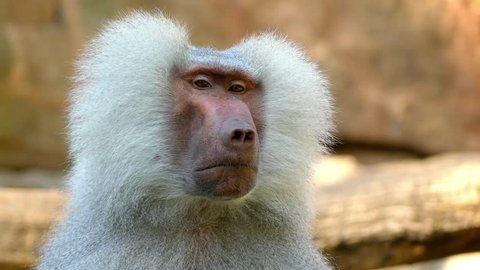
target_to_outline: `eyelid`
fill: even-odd
[[[245,82],[241,80],[235,80],[230,82],[230,86],[237,84],[238,84],[245,88],[246,90],[247,88],[247,86]]]
[[[210,77],[206,76],[208,75],[199,74],[199,75],[194,76],[191,81],[194,82],[200,80],[204,80],[210,83],[211,85],[211,81]]]

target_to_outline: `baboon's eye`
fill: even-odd
[[[203,75],[199,75],[192,80],[192,84],[197,88],[203,90],[203,89],[207,89],[212,88],[212,84],[209,82],[209,78]]]
[[[245,83],[244,83],[241,81],[233,81],[230,86],[228,90],[231,92],[238,93],[243,93],[247,90],[246,89]]]

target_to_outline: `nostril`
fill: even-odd
[[[246,135],[244,131],[240,129],[237,129],[232,132],[231,141],[234,142],[239,143],[243,143],[244,140]]]
[[[254,141],[255,137],[255,132],[251,130],[236,129],[232,132],[231,139],[231,140],[233,143],[240,144],[250,143]]]
[[[223,146],[230,147],[235,150],[242,150],[249,151],[256,147],[257,134],[255,127],[251,121],[245,121],[241,119],[229,119],[223,122],[220,128],[219,133]]]
[[[255,132],[250,130],[246,132],[245,135],[244,142],[251,142],[255,140]]]

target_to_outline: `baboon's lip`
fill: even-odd
[[[201,167],[201,168],[195,170],[196,172],[200,172],[216,168],[238,169],[245,168],[251,169],[255,171],[257,171],[257,168],[254,166],[244,163],[220,163],[222,164],[218,164],[210,165],[205,167]]]

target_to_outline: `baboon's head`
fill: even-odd
[[[120,202],[131,204],[140,201],[161,201],[184,199],[190,201],[198,199],[227,204],[245,201],[303,201],[301,193],[308,189],[309,167],[317,154],[323,152],[330,137],[331,121],[331,101],[325,80],[317,68],[299,48],[278,35],[267,33],[248,38],[231,48],[223,51],[191,46],[184,27],[160,14],[134,13],[126,18],[109,24],[100,35],[90,43],[78,65],[70,115],[71,154],[74,166],[72,188],[75,197],[84,199],[93,197],[115,207]]]

